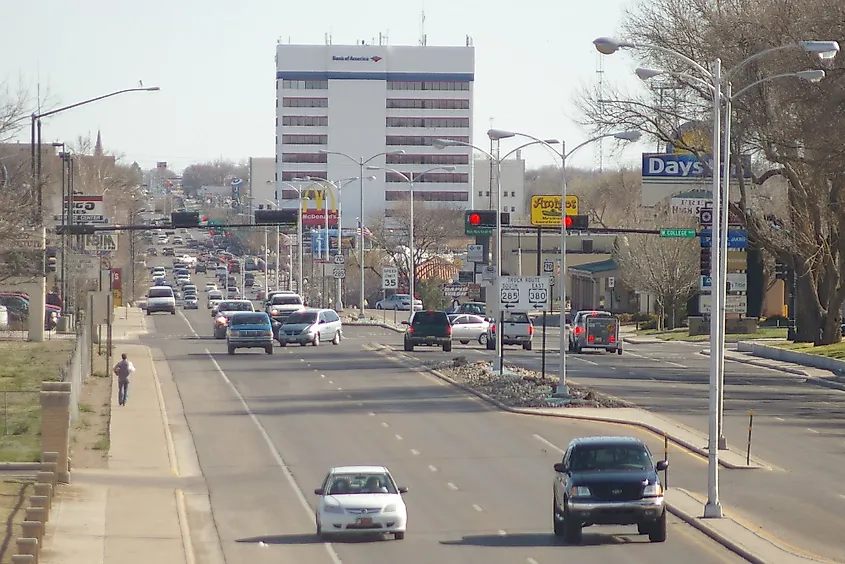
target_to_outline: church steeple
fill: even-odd
[[[100,157],[104,155],[103,150],[100,131],[98,130],[97,138],[96,141],[93,154]]]

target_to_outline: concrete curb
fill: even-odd
[[[616,417],[592,417],[581,415],[570,415],[563,413],[539,413],[528,409],[511,407],[481,392],[459,382],[432,368],[421,366],[421,368],[440,379],[460,389],[477,397],[503,411],[518,414],[539,417],[555,417],[576,420],[625,425],[630,425],[641,428],[661,436],[666,436],[670,441],[691,451],[705,458],[709,455],[707,451],[673,435],[667,433],[655,426],[647,423],[628,420]],[[726,462],[720,458],[719,462],[721,466],[729,469],[750,470],[762,469],[762,466],[741,466]],[[385,345],[377,345],[379,353],[390,349]],[[568,380],[571,384],[581,385],[572,380]]]
[[[807,383],[818,386],[839,391],[845,391],[845,384],[830,381],[820,377],[811,374],[805,370],[784,366],[774,366],[762,360],[758,360],[741,357],[726,356],[725,359],[731,361],[751,365],[801,376],[807,378]],[[709,349],[698,353],[702,355],[709,356]]]
[[[845,361],[840,360],[828,357],[788,350],[782,348],[751,341],[739,341],[737,345],[737,350],[741,352],[747,352],[753,355],[783,362],[788,362],[814,368],[836,372],[845,372]]]
[[[713,540],[752,564],[772,564],[772,562],[768,561],[753,554],[740,545],[714,529],[704,524],[701,519],[681,509],[673,503],[664,500],[666,508],[669,512]]]
[[[391,330],[398,333],[404,333],[404,330],[392,326],[384,323],[378,322],[355,322],[345,324],[350,327],[354,326],[367,327],[367,326],[374,327],[380,327]]]

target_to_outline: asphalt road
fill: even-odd
[[[551,533],[551,465],[560,460],[560,450],[576,435],[619,433],[618,427],[510,415],[499,412],[427,375],[405,369],[364,349],[373,338],[371,328],[346,328],[347,339],[338,346],[276,348],[273,357],[251,350],[228,357],[223,342],[209,338],[212,319],[206,309],[151,317],[153,332],[146,341],[163,350],[177,384],[211,496],[212,510],[228,562],[433,562],[548,563],[571,558],[584,563],[682,561],[689,564],[742,561],[737,557],[671,516],[667,543],[651,544],[630,527],[586,529],[584,546],[570,547],[558,543]],[[311,493],[331,465],[373,463],[388,465],[402,486],[407,484],[410,527],[405,541],[365,538],[324,544],[315,537]],[[701,460],[673,448],[670,478],[674,484],[693,486],[704,478]],[[655,452],[661,452],[661,442],[644,434]]]
[[[734,362],[726,362],[724,434],[730,446],[744,453],[747,441],[748,411],[754,409],[752,453],[778,468],[772,471],[721,471],[721,502],[772,534],[795,545],[833,559],[843,560],[845,541],[840,532],[845,521],[845,485],[841,477],[845,453],[845,392],[808,384],[804,377]],[[627,344],[623,356],[599,352],[567,355],[567,375],[572,381],[632,402],[643,408],[706,432],[709,378],[709,357],[698,354],[706,346],[684,343]],[[506,361],[540,371],[541,356],[535,339],[535,351],[527,352],[515,347],[505,348]],[[494,353],[476,345],[455,345],[448,358],[464,354],[469,360],[490,359]],[[393,345],[397,351],[401,349],[401,334],[373,327],[370,332],[375,341]],[[424,360],[444,356],[438,349],[420,348],[413,355]],[[559,354],[547,355],[547,373],[556,375],[559,368]],[[705,493],[707,483],[699,483],[695,489]]]

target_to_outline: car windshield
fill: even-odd
[[[231,324],[234,326],[239,325],[269,325],[269,318],[264,314],[258,313],[256,314],[245,314],[233,316]]]
[[[312,324],[316,322],[318,313],[314,311],[299,311],[301,312],[296,312],[289,316],[285,322],[285,324]]]
[[[530,323],[527,313],[514,312],[512,313],[505,313],[502,320],[506,323]]]
[[[573,471],[631,470],[647,470],[653,468],[653,464],[648,452],[642,446],[614,445],[593,447],[580,447],[573,451],[570,462],[570,466]]]
[[[150,298],[154,298],[173,297],[172,290],[163,288],[154,288],[149,290],[148,297]]]
[[[229,301],[227,302],[222,302],[218,307],[218,312],[235,311],[253,311],[252,303],[248,302],[243,302]]]
[[[298,305],[302,304],[301,298],[297,295],[277,295],[272,298],[272,305]]]
[[[362,473],[360,474],[335,474],[331,476],[329,482],[328,495],[347,495],[364,494],[383,493],[394,494],[398,493],[392,481],[386,473]]]

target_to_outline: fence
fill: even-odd
[[[60,381],[71,383],[71,396],[70,405],[71,421],[75,422],[79,415],[78,402],[83,383],[92,373],[92,343],[89,325],[84,318],[81,311],[76,322],[76,345],[70,361],[60,371]]]

